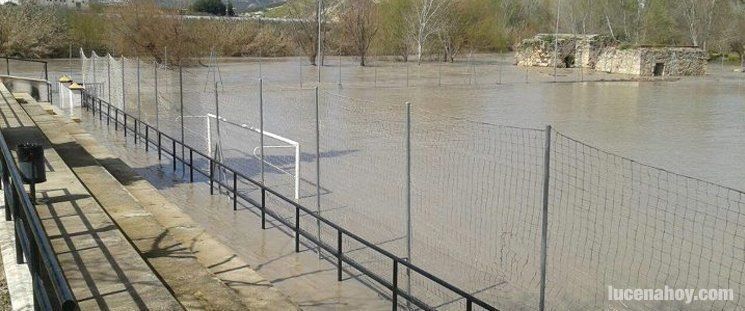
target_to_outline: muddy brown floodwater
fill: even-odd
[[[219,114],[228,120],[258,127],[259,77],[263,78],[264,129],[300,143],[299,203],[315,210],[317,184],[321,185],[321,214],[399,256],[407,258],[405,230],[405,102],[412,104],[412,207],[413,231],[411,261],[501,308],[536,310],[538,246],[543,133],[539,130],[550,124],[559,132],[583,143],[659,168],[741,190],[745,188],[745,75],[731,71],[735,67],[710,64],[707,76],[636,82],[633,77],[574,69],[558,69],[520,68],[511,65],[511,55],[483,55],[452,64],[428,63],[421,65],[374,60],[368,68],[357,67],[352,58],[329,58],[322,70],[319,99],[321,168],[320,182],[316,179],[315,140],[315,86],[319,85],[317,68],[306,65],[303,58],[255,59],[219,59],[219,69],[198,66],[184,69],[184,109],[187,143],[208,150],[206,140],[221,144],[223,160],[251,177],[260,178],[260,163],[256,158],[259,135],[222,123],[218,140],[216,123],[207,128],[206,113],[217,113],[214,90],[217,81]],[[549,302],[558,308],[587,309],[610,308],[603,296],[605,282],[630,279],[631,284],[657,286],[658,279],[619,272],[616,278],[602,276],[602,270],[633,266],[635,257],[657,259],[654,243],[671,230],[681,230],[683,241],[693,241],[699,231],[687,232],[664,218],[662,224],[644,222],[643,216],[614,233],[629,235],[644,226],[644,238],[653,242],[611,240],[612,244],[595,244],[572,237],[570,229],[585,235],[586,239],[619,221],[613,218],[633,210],[638,215],[647,215],[640,207],[656,207],[665,213],[665,205],[637,204],[598,205],[612,188],[587,199],[594,209],[562,220],[565,248],[549,258],[565,258],[560,269],[577,275],[575,288],[558,290],[549,285]],[[278,147],[267,150],[266,184],[292,197],[295,154],[282,142],[266,138],[265,145]],[[133,102],[137,96],[133,61],[124,65],[126,110],[156,124],[153,68],[142,64],[140,111]],[[170,135],[180,136],[177,74],[173,69],[159,72],[157,123]],[[460,309],[464,302],[421,277],[411,276],[412,293],[423,298],[428,304],[445,309]],[[346,240],[347,255],[389,280],[391,266],[386,259]],[[723,255],[727,246],[718,245],[706,249],[729,261],[717,272],[720,276],[739,269],[744,258]],[[52,79],[64,71],[82,79],[77,61],[51,60]],[[229,221],[214,213],[215,223],[205,225],[227,236],[241,231],[218,225]],[[703,284],[689,273],[682,276],[696,285],[720,285],[718,278]],[[292,209],[277,202],[276,213],[292,219]],[[681,202],[697,199],[690,193],[673,187],[672,194],[681,194]],[[322,227],[321,238],[333,245],[335,232]],[[121,91],[111,90],[112,102],[121,106]],[[644,193],[659,200],[662,187],[658,187]],[[592,220],[591,215],[610,206],[612,211]],[[592,190],[588,185],[585,190],[564,189],[567,196]],[[234,239],[227,242],[239,249],[251,250],[252,245],[238,245]],[[310,232],[318,230],[312,221],[301,225]],[[580,167],[582,174],[592,174],[597,167]],[[661,262],[653,261],[644,268],[659,270]],[[689,272],[694,265],[688,261],[679,268]],[[679,186],[672,181],[660,178],[664,186]],[[245,194],[255,197],[256,191],[246,186]],[[737,225],[733,234],[725,225],[724,232],[739,237]],[[27,67],[24,71],[38,75],[38,68]],[[613,214],[612,207],[624,208],[620,215]],[[158,174],[146,174],[158,185]],[[634,245],[647,247],[652,251],[638,251]],[[597,262],[596,252],[609,257]],[[702,256],[692,247],[689,255]]]

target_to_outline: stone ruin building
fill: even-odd
[[[558,68],[583,67],[605,72],[637,75],[642,76],[679,76],[702,75],[706,74],[707,60],[707,54],[701,48],[686,46],[625,46],[607,36],[600,35],[546,34],[539,34],[532,38],[524,40],[517,48],[515,59],[516,65],[525,66],[554,67],[554,48],[559,47],[556,60]]]

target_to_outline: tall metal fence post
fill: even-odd
[[[321,193],[320,178],[321,174],[320,167],[320,163],[321,159],[320,154],[320,127],[319,94],[319,88],[318,85],[315,89],[315,127],[316,149],[316,212],[318,216],[321,216]],[[317,237],[320,245],[321,240],[321,227],[320,219],[316,218],[317,226]],[[320,247],[319,245],[318,252],[320,258]]]
[[[498,84],[502,84],[502,77],[503,73],[502,70],[503,70],[502,66],[503,62],[502,63],[504,56],[500,49],[500,56],[498,60]]]
[[[92,77],[94,88],[94,97],[98,97],[100,98],[99,86],[97,83],[97,72],[96,65],[98,56],[94,54],[96,53],[90,53],[92,54],[90,59],[93,61],[91,61],[92,67]],[[83,81],[86,82],[88,81]]]
[[[412,206],[411,201],[411,102],[405,102],[406,110],[406,136],[405,140],[406,148],[406,212],[406,222],[407,226],[406,231],[407,241],[406,239],[407,262],[412,263],[412,227],[411,210]],[[409,267],[406,268],[407,282],[407,294],[411,293],[411,272]],[[407,299],[407,309],[410,309],[410,303]]]
[[[409,87],[409,63],[410,62],[406,61],[406,87]]]
[[[9,75],[10,75],[9,58],[7,57],[5,58],[6,62],[6,74]]]
[[[47,84],[47,98],[50,104],[52,104],[52,99],[51,84]],[[44,79],[48,82],[49,82],[48,69],[48,63],[46,62],[43,63],[44,69]]]
[[[264,136],[264,126],[263,103],[263,79],[259,79],[259,116],[260,138],[260,154],[261,160],[260,171],[260,175],[262,186],[266,185],[265,184],[265,159]]]
[[[121,101],[122,99],[121,107],[124,119],[123,125],[124,137],[127,137],[127,112],[126,108],[125,87],[125,69],[124,67],[125,59],[122,55],[120,58],[121,64],[121,76],[122,80],[121,89],[122,94],[121,95]]]
[[[220,123],[219,117],[220,117],[218,86],[218,82],[216,80],[214,83],[214,88],[215,112],[218,117],[216,121],[217,144],[215,149],[216,151],[216,157],[215,157],[218,162],[221,161],[222,153]],[[223,168],[221,165],[218,169],[217,175],[218,181],[222,181],[224,176],[223,175]],[[218,191],[222,192],[222,186],[221,182],[218,182]],[[218,155],[221,158],[217,158]],[[209,123],[209,117],[208,120]]]
[[[179,92],[180,114],[180,122],[181,130],[180,132],[182,145],[181,146],[181,151],[182,159],[184,156],[184,149],[185,139],[184,110],[183,87],[183,73],[181,61],[179,59]],[[182,172],[184,170],[183,163],[182,164]],[[174,152],[175,154],[175,149]]]
[[[550,153],[552,128],[549,124],[545,129],[544,164],[543,195],[542,210],[541,239],[541,255],[540,262],[541,266],[540,271],[540,291],[539,310],[541,311],[545,310],[545,303],[547,270],[548,230],[548,216],[550,169]]]
[[[316,60],[318,71],[318,84],[320,85],[321,81],[322,57],[322,12],[323,4],[322,0],[318,0],[317,17],[317,26],[318,30],[317,37],[317,51]]]
[[[154,83],[155,115],[155,128],[159,130],[160,130],[159,125],[159,100],[158,91],[159,93],[158,86],[158,63],[154,61],[153,66],[154,64]]]
[[[111,58],[112,58],[110,54],[107,54],[107,93],[108,101],[110,104],[112,103],[111,98]]]
[[[339,53],[339,62],[338,67],[339,65],[338,72],[338,86],[341,90],[342,86],[342,53],[340,48]]]
[[[137,107],[138,119],[142,121],[141,104],[141,73],[140,60],[137,56],[136,61],[137,85],[136,84],[137,94]],[[138,134],[137,129],[135,129],[135,134],[137,135]]]

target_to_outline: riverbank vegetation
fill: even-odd
[[[403,61],[451,61],[470,53],[508,51],[522,40],[535,34],[558,32],[580,34],[605,34],[627,45],[696,45],[716,55],[742,61],[745,50],[745,0],[425,0],[325,0],[323,8],[319,11],[315,0],[291,0],[280,7],[270,10],[278,19],[270,21],[223,17],[215,19],[194,19],[185,17],[190,8],[160,8],[154,0],[134,0],[121,5],[106,7],[94,5],[89,9],[72,11],[27,5],[17,6],[0,5],[0,54],[24,57],[59,57],[80,49],[150,57],[160,60],[177,61],[186,57],[204,56],[214,52],[226,56],[275,56],[306,55],[310,63],[317,64],[318,14],[323,18],[320,26],[324,55],[357,55],[362,66],[369,56],[393,57]],[[192,11],[201,6],[191,5]]]

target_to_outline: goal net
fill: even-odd
[[[227,118],[209,113],[207,117],[207,143],[211,154],[220,156],[222,161],[229,163],[239,159],[244,159],[248,156],[256,160],[234,163],[241,166],[236,168],[240,170],[246,169],[255,179],[260,181],[263,173],[265,184],[284,193],[290,193],[295,200],[299,200],[300,188],[300,144],[296,141],[268,131],[263,130],[263,160],[262,156],[262,129],[250,125],[229,120]]]

